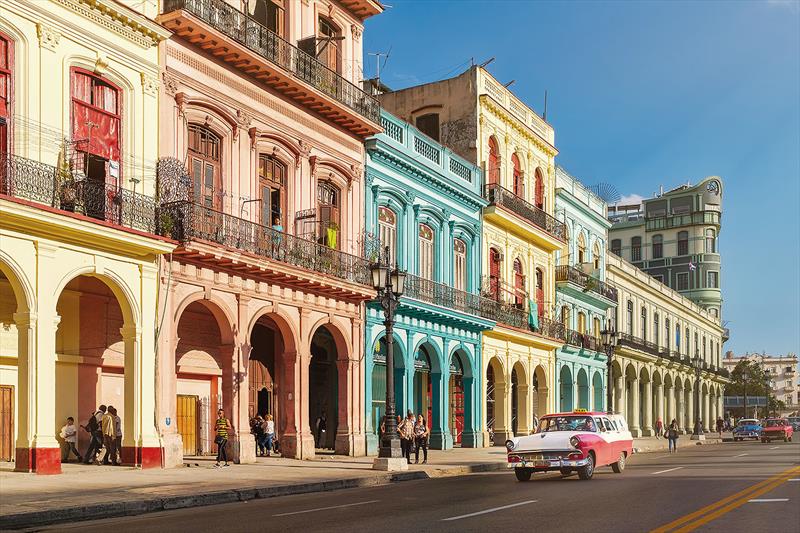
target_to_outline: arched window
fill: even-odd
[[[390,264],[394,264],[397,257],[396,249],[397,235],[397,218],[395,212],[388,207],[382,206],[378,210],[378,217],[379,239],[381,248],[388,247],[389,251],[389,260]]]
[[[601,322],[599,318],[595,317],[593,320],[593,336],[599,339],[602,336],[600,335],[601,329]]]
[[[630,300],[628,300],[626,310],[626,323],[628,334],[633,335],[633,302]]]
[[[562,323],[566,329],[571,329],[570,314],[570,309],[568,305],[563,305],[561,309],[561,316],[560,318]]]
[[[287,166],[272,155],[262,154],[259,157],[259,185],[262,202],[261,206],[262,212],[261,223],[266,226],[280,226],[282,232],[285,227],[285,207],[286,195],[285,191]]]
[[[535,206],[543,210],[545,209],[545,192],[544,177],[541,169],[537,167],[535,171],[535,197],[534,202]]]
[[[514,277],[514,298],[515,304],[519,307],[523,307],[525,304],[525,279],[522,261],[518,258],[516,258],[513,263]]]
[[[581,265],[586,262],[586,244],[584,235],[581,231],[578,236],[577,241],[577,262]]]
[[[631,240],[631,261],[636,262],[641,260],[641,243],[642,241],[640,236],[634,236]]]
[[[667,318],[665,318],[665,338],[666,348],[671,350],[671,338],[670,320],[667,316]]]
[[[660,235],[654,235],[652,239],[652,255],[653,259],[663,258],[663,236],[659,234]]]
[[[697,331],[695,331],[694,338],[694,345],[695,351],[693,354],[689,354],[692,356],[701,354],[700,353],[699,338],[699,335]]]
[[[419,274],[423,279],[434,280],[435,251],[434,250],[434,232],[427,224],[419,224]]]
[[[341,74],[341,31],[333,22],[324,17],[320,16],[318,20],[318,28],[317,59],[330,69]]]
[[[690,348],[690,332],[688,327],[686,327],[684,331],[685,356],[686,355],[692,357],[694,354],[691,353]]]
[[[679,231],[677,238],[677,255],[689,255],[689,250],[688,231]]]
[[[188,153],[190,161],[192,178],[194,185],[194,194],[195,202],[209,209],[222,210],[221,141],[220,137],[214,132],[204,125],[191,123],[188,127]]]
[[[706,343],[706,339],[705,334],[702,338],[702,356],[704,361],[707,361],[707,355],[706,348],[707,344]]]
[[[544,313],[544,276],[543,272],[540,268],[536,268],[535,272],[536,290],[536,300],[538,312],[539,317],[543,317]]]
[[[577,316],[577,324],[578,332],[582,334],[586,334],[586,314],[582,312],[579,312]]]
[[[593,267],[596,272],[599,272],[601,265],[601,249],[599,243],[595,241],[593,248],[592,255],[593,263]]]
[[[487,166],[487,185],[498,184],[500,183],[500,163],[501,165],[500,154],[498,144],[494,136],[491,136],[488,141],[489,151]]]
[[[658,347],[659,343],[660,328],[659,319],[659,315],[656,311],[656,313],[654,313],[653,334],[654,336],[653,341]]]
[[[14,64],[13,47],[13,42],[0,32],[0,153],[10,152],[10,126],[13,107],[12,97],[13,95],[13,68]]]
[[[646,341],[647,339],[647,309],[643,306],[641,309],[641,329],[642,339]]]
[[[285,37],[286,21],[286,0],[250,0],[247,4],[250,10],[250,17],[255,20],[280,37]]]
[[[681,339],[680,328],[679,324],[675,324],[675,350],[679,352],[681,347]]]
[[[621,257],[621,240],[619,239],[613,239],[611,242],[611,252],[619,257]]]
[[[456,238],[454,241],[454,287],[459,290],[466,291],[467,289],[467,253],[466,244],[463,240]]]
[[[317,202],[319,222],[318,242],[335,249],[339,249],[340,219],[340,191],[332,182],[320,181],[317,187]]]
[[[513,192],[516,196],[524,198],[524,174],[518,157],[516,153],[512,154],[513,178]]]
[[[705,230],[705,253],[716,253],[716,237],[715,230],[710,228]]]
[[[500,251],[495,248],[490,248],[489,255],[489,290],[492,297],[496,299],[500,299],[500,294],[502,258],[503,257]]]
[[[423,133],[435,140],[439,142],[440,134],[440,130],[439,113],[428,113],[417,117],[415,120],[416,127]]]

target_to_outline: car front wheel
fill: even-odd
[[[616,473],[621,473],[625,469],[625,465],[626,457],[624,452],[620,452],[619,458],[617,462],[612,464],[612,470]]]
[[[592,478],[594,471],[594,456],[591,454],[589,454],[586,465],[578,469],[578,475],[581,480],[588,480]]]
[[[518,481],[522,482],[526,482],[530,480],[532,475],[531,469],[523,468],[515,468],[515,474]]]

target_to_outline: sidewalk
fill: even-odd
[[[410,465],[407,472],[390,473],[372,470],[373,457],[318,456],[311,461],[276,458],[258,458],[257,463],[214,469],[214,457],[188,458],[183,468],[142,470],[120,467],[65,464],[61,475],[51,476],[0,471],[0,529],[28,527],[61,522],[104,518],[278,496],[379,485],[400,481],[431,478],[506,469],[506,453],[503,447],[487,448],[460,448],[444,451],[431,450],[428,465]],[[666,440],[652,438],[635,439],[634,446],[636,453],[666,450]],[[688,446],[690,436],[680,436],[679,446]],[[705,444],[719,443],[719,439],[709,440]]]
[[[668,450],[668,441],[664,438],[648,437],[634,438],[634,453],[644,453],[662,451]],[[732,434],[723,432],[721,439],[718,433],[705,433],[705,441],[693,441],[690,434],[684,435],[680,435],[676,444],[681,448],[686,446],[705,445],[720,444],[725,441],[732,441]]]

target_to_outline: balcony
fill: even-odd
[[[216,263],[218,267],[242,273],[261,275],[267,271],[271,272],[270,279],[304,289],[324,291],[335,296],[356,297],[363,300],[373,295],[368,260],[333,249],[312,240],[302,239],[257,223],[207,208],[191,202],[179,201],[160,206],[158,229],[160,234],[183,243],[183,248],[174,252],[188,260],[201,260]],[[211,243],[249,254],[254,260],[221,253],[218,246],[208,248],[187,246],[190,242]],[[318,279],[303,272],[317,273],[350,285],[322,284]]]
[[[656,356],[662,356],[662,350],[654,343],[650,342],[629,334],[620,332],[618,335],[618,341],[619,345],[629,347]]]
[[[572,266],[564,265],[556,266],[555,278],[555,282],[565,284],[565,286],[571,285],[577,289],[571,292],[576,292],[575,296],[581,297],[581,293],[600,296],[605,300],[600,302],[604,308],[610,307],[609,302],[618,303],[618,294],[617,289],[596,278],[585,273]]]
[[[108,225],[154,234],[156,229],[156,204],[154,198],[131,191],[102,181],[90,180],[83,176],[73,173],[67,168],[61,169],[29,159],[5,153],[0,153],[0,194],[36,204],[42,205],[61,212],[80,215]]]
[[[720,226],[721,213],[717,211],[710,211],[700,211],[684,214],[675,214],[663,216],[648,216],[646,219],[646,231],[655,231],[694,225],[711,225]]]
[[[498,309],[495,301],[483,297],[479,295],[460,290],[453,287],[417,276],[408,274],[405,283],[404,296],[438,306],[494,321],[497,314]]]
[[[500,207],[545,233],[543,239],[535,232],[531,232],[530,237],[540,244],[551,250],[559,249],[566,240],[566,225],[539,208],[529,203],[522,198],[497,184],[487,184],[484,189],[484,197],[490,204],[485,214],[488,219],[497,215],[496,207]],[[519,225],[517,221],[511,221],[511,224]],[[495,222],[502,223],[501,219]]]
[[[157,18],[158,22],[190,43],[204,50],[236,69],[259,80],[272,88],[354,134],[363,137],[380,131],[380,107],[378,101],[317,60],[222,0],[164,0],[163,13]]]
[[[566,344],[577,347],[597,352],[602,352],[602,346],[599,339],[588,333],[581,333],[577,331],[569,329],[565,329]]]

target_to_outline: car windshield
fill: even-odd
[[[539,427],[539,432],[570,431],[596,431],[596,426],[591,416],[555,416],[553,417],[546,417],[541,420]]]
[[[740,426],[753,425],[758,425],[758,421],[753,419],[744,419],[739,421],[738,425]]]
[[[766,423],[766,427],[781,427],[785,425],[784,421],[779,419],[775,419],[777,420],[767,420]]]

